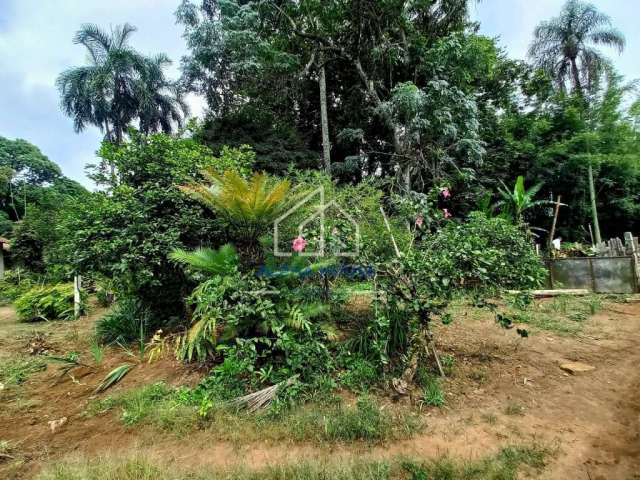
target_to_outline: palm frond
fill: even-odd
[[[215,275],[227,275],[233,272],[238,264],[238,256],[235,249],[232,245],[228,244],[216,250],[209,248],[200,248],[193,251],[188,251],[181,249],[176,249],[169,254],[169,258],[174,261],[190,267],[196,270]]]
[[[99,393],[104,391],[118,383],[133,369],[135,365],[133,364],[124,364],[117,367],[110,372],[96,389],[95,392]]]

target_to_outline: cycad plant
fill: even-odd
[[[291,191],[291,183],[287,180],[275,180],[263,173],[255,173],[247,180],[234,171],[225,171],[222,175],[211,169],[201,172],[207,183],[195,183],[180,187],[180,189],[220,215],[226,222],[230,230],[231,235],[245,263],[254,264],[261,258],[259,250],[259,239],[272,228],[274,221],[284,213],[294,201]]]
[[[228,244],[217,250],[209,248],[200,248],[193,251],[188,251],[181,249],[176,249],[170,253],[169,258],[176,262],[187,266],[194,270],[211,275],[229,275],[236,271],[238,263],[238,257],[235,249],[232,245]]]

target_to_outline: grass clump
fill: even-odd
[[[135,389],[121,395],[107,398],[91,403],[87,411],[87,415],[96,415],[119,409],[121,421],[127,426],[150,425],[163,430],[181,434],[198,429],[207,429],[221,439],[236,442],[258,440],[280,441],[292,438],[299,441],[330,442],[377,442],[393,438],[404,438],[416,432],[421,427],[416,415],[408,411],[399,411],[393,414],[381,407],[372,397],[362,396],[352,405],[347,405],[337,397],[328,400],[300,405],[281,406],[277,404],[270,410],[254,414],[233,410],[220,400],[198,399],[189,389],[172,389],[164,384],[158,383]]]
[[[152,425],[160,429],[179,434],[187,433],[198,428],[198,424],[201,419],[197,408],[189,404],[180,396],[181,390],[172,389],[163,383],[156,383],[132,390],[119,396],[109,397],[90,404],[86,414],[93,415],[102,414],[115,409],[120,409],[120,420],[127,426],[146,424]]]
[[[502,449],[497,455],[482,460],[470,462],[459,462],[449,458],[445,458],[430,462],[417,464],[412,462],[404,462],[403,466],[411,475],[411,480],[517,480],[519,472],[525,467],[531,468],[540,471],[546,466],[546,459],[549,454],[548,450],[535,446],[531,447],[527,446],[521,447],[516,446]]]
[[[460,462],[449,458],[445,458],[427,462],[418,462],[410,459],[385,461],[378,461],[369,459],[357,461],[327,461],[317,460],[284,465],[276,465],[256,470],[240,469],[213,469],[205,471],[190,471],[184,468],[179,470],[152,463],[142,457],[135,457],[127,460],[97,459],[57,463],[48,467],[38,476],[37,480],[161,480],[348,480],[516,480],[519,473],[525,468],[543,470],[549,452],[536,446],[526,447],[508,447],[502,450],[495,456],[472,462]]]
[[[576,297],[561,295],[547,301],[525,303],[519,302],[516,297],[510,300],[511,315],[516,322],[525,323],[539,330],[547,331],[563,335],[577,335],[582,331],[589,318],[601,311],[603,307],[601,296],[591,295],[583,297]]]
[[[0,358],[0,382],[6,386],[16,386],[23,383],[33,374],[46,369],[46,364],[41,358],[31,358],[19,357],[17,358]]]
[[[99,342],[107,344],[116,343],[126,344],[141,337],[147,330],[150,323],[151,314],[138,299],[125,297],[117,302],[112,311],[107,314],[96,322],[96,337]]]

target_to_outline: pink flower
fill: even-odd
[[[446,199],[450,197],[451,195],[450,191],[448,187],[445,187],[441,189],[441,195]]]
[[[294,239],[292,243],[292,247],[295,252],[302,252],[305,248],[307,244],[307,242],[302,236],[298,236],[298,237]]]
[[[452,217],[451,213],[449,212],[447,208],[444,208],[443,211],[444,218],[447,219]]]
[[[421,215],[417,217],[415,221],[415,225],[418,227],[422,227],[424,223],[424,217]]]

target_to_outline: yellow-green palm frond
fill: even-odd
[[[234,226],[243,228],[257,235],[276,220],[292,203],[294,197],[290,195],[291,189],[291,183],[287,180],[274,180],[265,173],[254,173],[249,179],[245,179],[234,171],[225,171],[222,175],[210,169],[202,172],[203,177],[211,184],[193,184],[180,187],[181,190],[208,207],[222,215]]]

